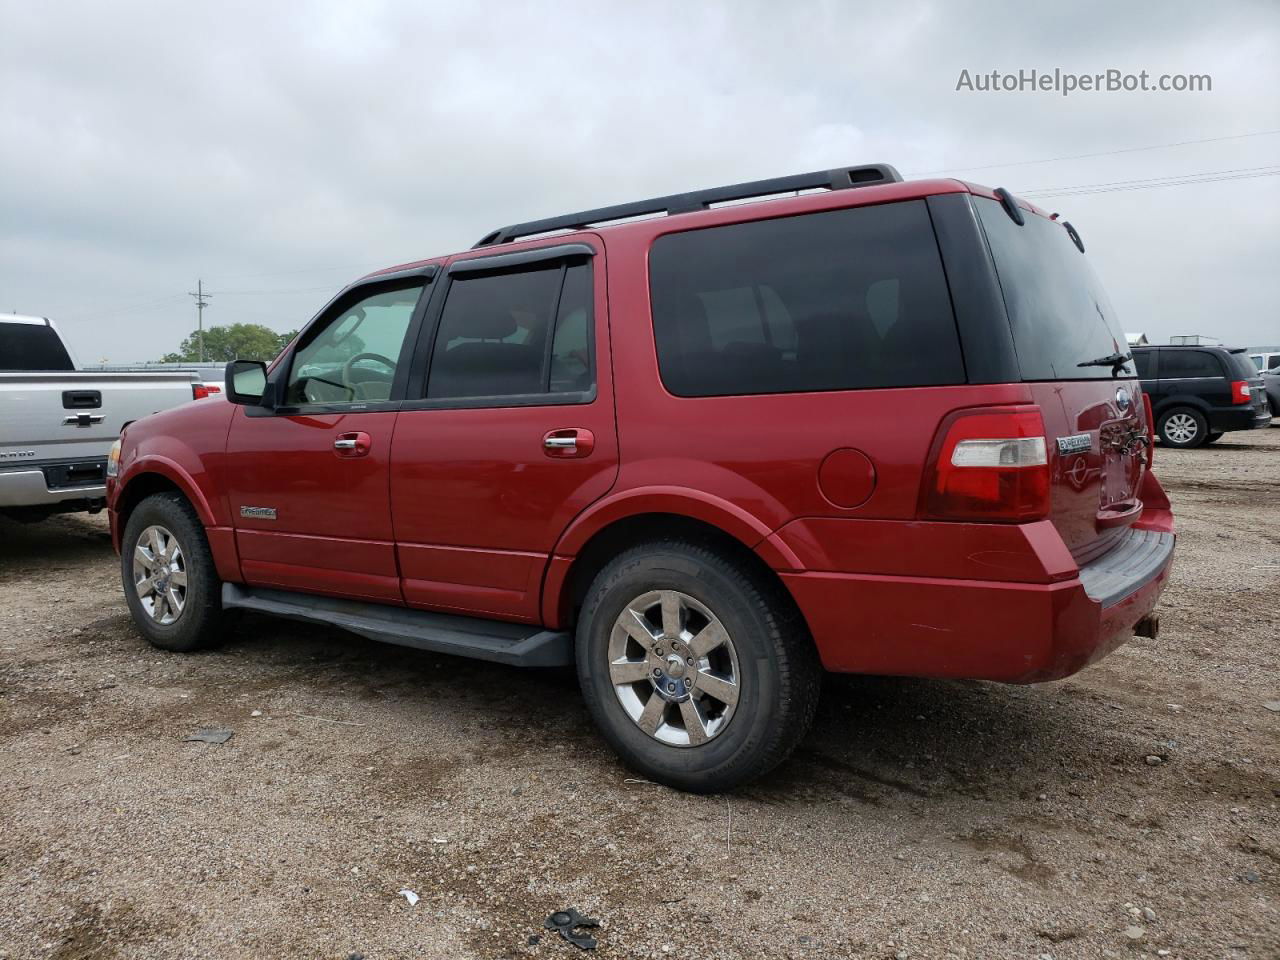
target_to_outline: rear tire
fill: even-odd
[[[201,520],[187,500],[177,493],[158,493],[141,500],[130,516],[121,541],[121,573],[126,600],[137,627],[153,646],[175,652],[188,652],[212,646],[220,640],[222,623],[221,587]]]
[[[733,562],[706,544],[669,539],[638,545],[619,555],[597,575],[586,595],[577,630],[576,656],[579,679],[587,706],[608,742],[626,764],[648,778],[688,792],[705,793],[727,790],[766,774],[784,760],[807,733],[816,710],[821,670],[811,639],[795,605],[778,584]]]
[[[1162,443],[1170,447],[1189,448],[1197,448],[1205,443],[1208,432],[1207,421],[1199,411],[1189,407],[1173,408],[1161,415],[1158,431]]]

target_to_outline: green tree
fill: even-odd
[[[204,329],[204,359],[209,362],[226,362],[237,359],[261,360],[266,361],[273,359],[295,335],[297,331],[279,334],[260,324],[235,323],[228,326],[215,326]],[[161,362],[197,362],[200,357],[199,333],[194,331],[183,340],[178,351],[164,356]]]

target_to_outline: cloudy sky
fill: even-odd
[[[259,322],[281,331],[301,325],[338,286],[375,267],[458,250],[503,223],[692,188],[868,161],[893,162],[906,176],[940,172],[1028,193],[1076,223],[1127,327],[1163,340],[1174,333],[1209,333],[1236,344],[1280,343],[1280,177],[1257,174],[1280,170],[1280,6],[1273,2],[1072,4],[900,2],[873,8],[853,2],[515,3],[58,3],[0,0],[0,309],[56,318],[83,360],[150,360],[174,348],[195,325],[190,291],[200,277],[214,294],[206,323]],[[1056,69],[1077,73],[1209,74],[1211,92],[957,92],[960,73]],[[1180,184],[1135,190],[1158,177]],[[1061,188],[1109,184],[1086,194]]]

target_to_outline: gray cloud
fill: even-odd
[[[665,192],[869,160],[891,161],[908,173],[940,169],[1017,190],[1280,164],[1280,135],[1087,159],[974,171],[961,168],[1280,128],[1280,17],[1274,4],[1074,4],[1064,7],[903,3],[875,12],[851,3],[655,3],[177,5],[70,3],[41,5],[0,0],[0,307],[59,318],[84,359],[146,360],[173,348],[194,323],[189,291],[199,275],[215,293],[209,323],[262,322],[280,330],[297,326],[343,282],[371,268],[457,250],[502,223]],[[1278,342],[1279,178],[1040,200],[1078,224],[1127,326],[1155,336],[1204,331],[1238,343]],[[1211,73],[1214,91],[1200,94],[956,93],[959,72],[1054,69]]]

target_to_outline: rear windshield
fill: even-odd
[[[1080,367],[1081,363],[1127,352],[1126,341],[1110,301],[1091,267],[1062,224],[1025,212],[1025,225],[1017,226],[997,201],[975,197],[975,204],[987,236],[1010,319],[1014,342],[1023,379],[1030,381],[1111,378],[1113,367],[1106,365]],[[1129,362],[1118,375],[1135,376],[1135,366]]]
[[[0,322],[0,371],[67,371],[75,369],[56,332],[50,327],[44,324]]]
[[[910,201],[714,227],[662,236],[655,241],[649,259],[653,322],[661,376],[669,392],[691,397],[953,384],[964,383],[965,374],[953,312],[931,221],[923,201]]]

